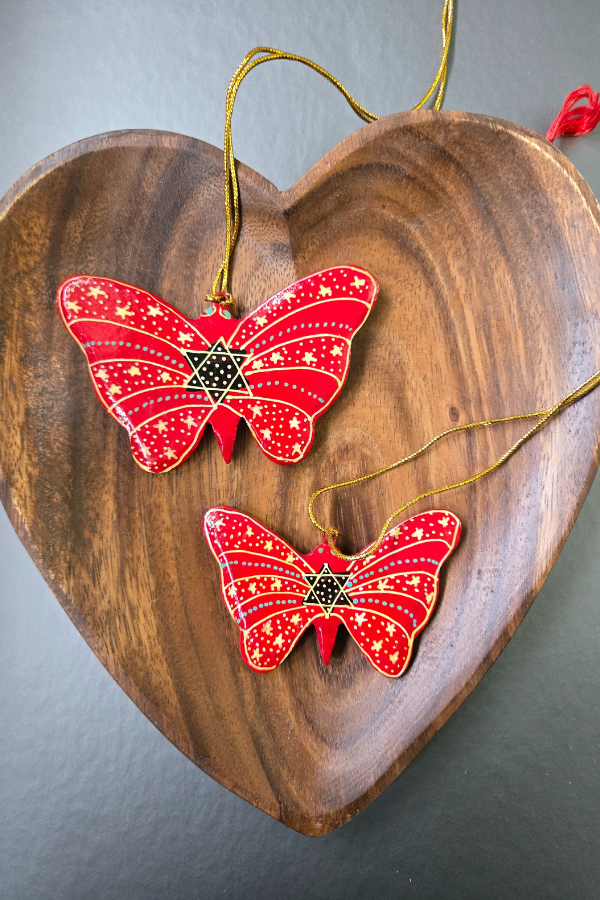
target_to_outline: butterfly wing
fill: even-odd
[[[309,586],[302,575],[313,573],[313,568],[284,540],[248,515],[226,507],[211,508],[205,515],[203,524],[205,537],[220,566],[222,594],[230,614],[240,629],[240,651],[245,662],[255,671],[264,672],[272,670],[283,661],[311,622],[321,614],[320,609],[302,605]]]
[[[206,349],[208,342],[197,326],[166,302],[139,288],[113,280],[80,275],[68,279],[59,286],[57,297],[58,310],[66,327],[86,355],[93,386],[104,407],[129,432],[133,457],[141,468],[154,473],[168,471],[183,462],[198,445],[209,417],[214,410],[214,403],[206,393],[185,391],[185,385],[192,371],[181,349]]]
[[[353,603],[353,607],[340,609],[339,614],[362,651],[376,669],[387,677],[397,677],[405,671],[410,661],[415,637],[424,629],[432,614],[438,596],[440,569],[458,544],[461,532],[461,521],[452,513],[446,510],[432,510],[410,518],[390,532],[376,552],[365,560],[358,560],[352,565],[346,591]]]
[[[242,369],[250,389],[250,396],[229,396],[227,402],[233,411],[245,418],[262,451],[272,460],[281,464],[296,463],[305,457],[314,442],[314,421],[325,412],[337,397],[347,377],[352,339],[365,321],[377,298],[378,283],[368,271],[352,266],[342,266],[321,271],[299,281],[272,297],[241,321],[230,342],[229,346],[249,352]]]

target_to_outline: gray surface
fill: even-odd
[[[481,685],[410,767],[374,804],[341,830],[318,840],[297,835],[229,793],[192,765],[159,734],[111,680],[61,610],[0,511],[0,900],[134,900],[356,898],[592,898],[598,896],[600,697],[600,481],[596,482],[563,552],[526,621]],[[365,106],[382,115],[410,107],[422,93],[438,64],[440,0],[307,0],[294,4],[280,0],[179,0],[54,0],[2,0],[0,15],[0,194],[34,163],[65,144],[95,133],[132,126],[180,131],[220,145],[225,91],[231,74],[247,50],[261,42],[305,54],[331,69]],[[460,0],[447,107],[496,115],[544,132],[566,93],[586,80],[600,90],[600,8],[597,1]],[[237,155],[284,189],[359,123],[332,89],[298,65],[275,63],[256,71],[242,89],[233,127]],[[600,192],[600,132],[561,145],[599,196]]]

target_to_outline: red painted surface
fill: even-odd
[[[438,597],[440,568],[459,543],[461,528],[460,520],[448,510],[432,510],[410,518],[391,530],[377,550],[364,560],[347,561],[336,558],[324,542],[305,557],[298,553],[280,537],[252,518],[234,509],[219,507],[208,511],[204,518],[205,537],[220,566],[223,598],[234,620],[241,630],[240,649],[245,662],[257,672],[269,672],[284,660],[310,624],[315,626],[324,663],[328,664],[338,627],[343,623],[371,664],[387,677],[397,677],[406,670],[412,654],[414,639],[429,621]],[[326,594],[344,581],[343,588],[335,603],[329,605],[323,597],[319,600],[311,583],[320,575],[317,585]]]
[[[154,473],[165,472],[181,464],[197,446],[208,423],[212,425],[226,462],[230,460],[239,418],[244,418],[261,449],[271,460],[283,464],[297,463],[307,455],[314,440],[314,422],[334,402],[347,377],[352,339],[367,317],[377,297],[378,283],[367,271],[351,266],[341,266],[314,273],[278,293],[239,321],[216,303],[195,320],[188,319],[169,304],[138,287],[95,276],[78,275],[63,281],[58,290],[57,305],[65,326],[86,354],[95,391],[105,408],[129,432],[134,459],[143,469]]]

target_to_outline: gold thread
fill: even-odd
[[[232,143],[231,120],[236,96],[242,81],[255,67],[269,61],[284,60],[302,63],[329,81],[344,97],[355,113],[368,124],[380,118],[362,107],[332,74],[316,63],[304,57],[266,46],[259,46],[250,51],[243,59],[230,82],[226,96],[223,158],[224,162],[224,182],[226,229],[226,240],[225,255],[214,280],[211,293],[206,295],[206,301],[230,306],[233,300],[227,289],[229,280],[232,257],[239,233],[240,223],[239,189]],[[437,88],[434,109],[440,109],[442,102],[446,83],[448,56],[452,31],[454,0],[445,0],[442,15],[442,58],[437,74],[430,88],[421,100],[413,109],[418,110],[424,106]]]
[[[379,469],[371,473],[321,488],[313,493],[308,504],[309,515],[313,524],[324,536],[332,553],[340,559],[349,560],[365,559],[378,549],[385,537],[394,518],[407,509],[423,499],[468,485],[485,476],[501,466],[531,437],[543,427],[545,423],[566,407],[584,397],[600,384],[600,370],[591,376],[549,409],[528,413],[503,417],[457,426],[440,433],[416,451],[400,460]],[[539,418],[538,422],[534,425],[501,456],[489,466],[466,479],[423,492],[398,508],[387,519],[376,541],[360,554],[350,555],[344,554],[336,548],[335,542],[339,532],[334,526],[327,527],[320,524],[314,515],[314,503],[321,494],[338,488],[360,483],[394,469],[418,457],[439,440],[451,434],[480,427],[486,427],[500,423],[531,418]]]

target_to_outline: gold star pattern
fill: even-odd
[[[420,577],[416,575],[414,575],[412,579],[409,581],[407,581],[407,585],[413,586],[417,587],[420,583]]]
[[[295,560],[294,554],[292,553],[288,553],[286,560],[287,563],[293,563]]]
[[[284,359],[283,355],[277,351],[272,354],[270,358],[271,362],[275,364],[276,363],[280,361],[283,361]]]
[[[259,661],[262,655],[258,648],[255,648],[255,649],[252,654],[252,659],[257,662]]]
[[[280,590],[282,586],[282,582],[279,578],[275,578],[272,583],[271,586],[271,590]]]
[[[108,294],[103,290],[99,287],[95,287],[91,286],[87,296],[91,296],[97,300],[99,295],[103,295],[104,297],[108,298]]]
[[[179,333],[178,340],[180,343],[185,344],[186,342],[191,343],[193,340],[193,335],[188,334],[180,331]]]
[[[295,613],[291,618],[291,622],[295,625],[296,625],[300,622],[301,618],[299,614]]]
[[[121,317],[125,321],[128,316],[134,316],[134,312],[130,311],[130,303],[128,303],[126,307],[122,307],[118,305],[116,307],[116,315]]]
[[[309,351],[307,351],[302,358],[304,362],[308,364],[313,363],[317,361],[317,358]]]
[[[248,587],[249,592],[253,595],[256,593],[257,587],[256,589],[256,584],[253,582],[251,582]]]
[[[252,369],[255,370],[259,370],[263,368],[265,363],[261,360],[254,360],[252,365]]]
[[[395,664],[397,662],[399,654],[397,650],[394,654],[389,657],[391,663]]]
[[[163,316],[164,314],[162,310],[159,305],[154,306],[149,306],[148,311],[147,309],[147,314],[153,317],[159,316]]]
[[[319,295],[322,297],[331,297],[332,295],[332,291],[331,287],[326,287],[325,285],[321,284],[319,290]]]
[[[261,433],[266,440],[270,440],[271,438],[271,430],[268,428],[266,428],[261,431]]]
[[[65,300],[65,306],[67,310],[72,311],[76,313],[80,312],[81,308],[76,300],[70,301],[72,300]]]
[[[296,416],[294,416],[289,422],[290,429],[291,428],[299,429],[300,427],[300,423]]]
[[[273,644],[275,645],[273,646],[277,646],[281,649],[283,645],[283,637],[281,633],[274,639]]]
[[[118,385],[114,384],[110,386],[109,391],[112,396],[117,395],[122,393],[122,388]]]
[[[108,373],[104,367],[103,367],[98,370],[97,369],[96,375],[100,378],[105,381],[108,381],[109,377]]]
[[[299,443],[295,443],[292,448],[292,453],[297,454],[301,453],[302,449],[301,445]]]
[[[141,371],[137,365],[132,365],[127,371],[129,375],[133,376],[137,375],[141,375]]]
[[[160,435],[168,430],[168,425],[163,420],[159,420],[159,422],[154,426],[158,431]]]
[[[391,637],[395,633],[396,627],[393,623],[389,622],[386,627],[387,632]]]
[[[270,540],[264,543],[264,549],[268,552],[272,551],[273,547],[273,542]]]
[[[267,321],[267,317],[265,316],[258,316],[255,320],[258,325],[262,327],[262,326],[266,325]]]
[[[358,289],[365,285],[366,281],[365,279],[361,279],[356,276],[355,276],[354,280],[351,285],[357,289]]]
[[[373,641],[371,649],[375,652],[379,652],[381,650],[383,641],[379,640],[380,641]]]
[[[332,356],[339,356],[343,355],[343,347],[339,345],[335,345],[330,351]]]
[[[172,459],[176,458],[176,454],[177,455],[173,449],[169,447],[166,452],[165,454],[167,458],[168,459]]]
[[[445,528],[448,526],[449,522],[449,518],[448,516],[444,516],[443,518],[438,521],[438,524]]]
[[[366,614],[361,612],[362,613],[356,613],[354,617],[356,622],[358,626],[362,626],[363,625],[366,618]]]
[[[423,529],[421,528],[416,528],[411,537],[415,538],[420,541],[422,539],[423,535]]]
[[[272,623],[269,621],[263,625],[261,631],[270,636],[272,633]]]
[[[295,299],[295,294],[289,291],[282,294],[282,299],[286,300]]]
[[[253,413],[253,418],[262,413],[262,408],[258,403],[253,406],[249,408]]]
[[[377,584],[377,590],[383,591],[387,589],[388,585],[388,578],[384,578],[384,579],[379,580]]]
[[[196,426],[196,422],[195,421],[189,413],[187,417],[184,421],[184,425],[185,423],[190,429]]]

